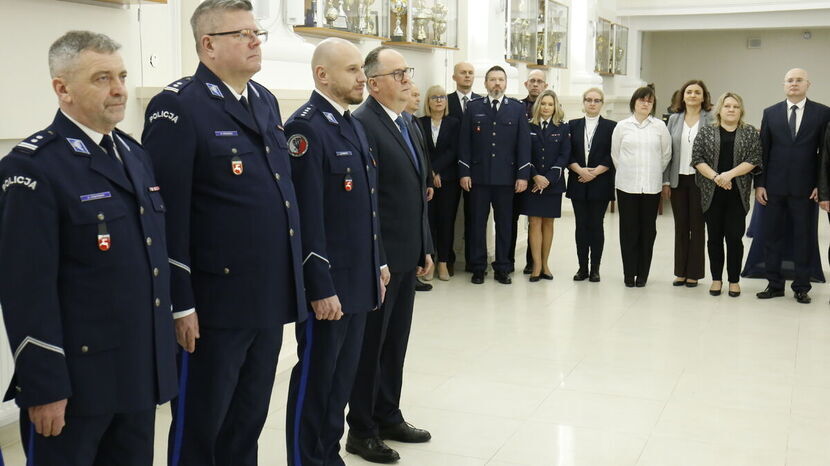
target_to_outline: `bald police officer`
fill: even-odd
[[[287,143],[276,98],[263,86],[249,79],[261,68],[261,44],[268,32],[258,30],[248,0],[205,0],[195,9],[191,21],[201,63],[193,76],[173,82],[152,99],[147,109],[143,140],[156,165],[157,174],[170,212],[168,226],[174,314],[179,344],[191,353],[182,422],[171,426],[171,460],[180,459],[180,466],[249,466],[257,464],[257,441],[267,416],[284,324],[305,319],[306,313],[301,264],[300,221],[291,175]]]
[[[169,272],[164,234],[164,205],[148,157],[136,141],[114,127],[123,119],[127,100],[126,71],[116,43],[102,34],[75,30],[59,38],[49,49],[49,66],[60,109],[49,127],[18,143],[0,163],[0,296],[6,328],[15,360],[15,371],[7,399],[13,397],[21,408],[20,426],[29,464],[79,466],[105,465],[150,466],[153,460],[155,406],[173,398],[177,389],[173,330],[169,294]]]
[[[345,40],[330,37],[318,45],[311,60],[315,88],[308,102],[301,106],[287,121],[286,128],[303,234],[303,267],[307,298],[310,304],[309,317],[296,327],[299,360],[291,375],[286,421],[288,465],[343,465],[339,450],[345,419],[344,411],[350,395],[360,355],[367,313],[379,309],[390,275],[381,256],[377,192],[377,162],[370,150],[362,125],[349,114],[348,106],[362,102],[366,79],[363,69],[363,59],[357,47]]]
[[[488,97],[473,100],[468,105],[462,121],[459,149],[459,181],[463,190],[470,191],[472,240],[471,258],[473,270],[472,284],[483,284],[487,258],[486,237],[486,226],[491,204],[493,208],[496,228],[496,259],[493,265],[495,279],[503,284],[511,284],[509,274],[513,268],[509,253],[512,224],[514,193],[522,193],[527,187],[527,181],[530,171],[530,133],[528,121],[525,116],[525,107],[517,100],[505,96],[506,74],[503,68],[494,65],[485,75],[485,86],[488,92]]]

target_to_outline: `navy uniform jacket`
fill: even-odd
[[[533,176],[540,175],[548,179],[550,185],[542,191],[542,195],[549,193],[562,194],[566,189],[564,171],[570,160],[571,154],[570,129],[569,125],[563,122],[556,126],[551,122],[544,131],[539,125],[530,124],[531,146],[531,182]]]
[[[615,121],[604,118],[600,116],[593,137],[587,163],[585,159],[585,118],[573,119],[568,122],[571,129],[571,158],[568,164],[575,163],[582,167],[596,167],[600,165],[606,166],[609,170],[587,183],[582,183],[578,181],[579,176],[576,172],[569,170],[569,177],[567,185],[567,198],[579,200],[614,200],[614,168],[610,150],[613,131],[616,125]]]
[[[480,185],[492,185],[513,186],[517,179],[528,179],[530,172],[530,132],[524,106],[520,101],[507,97],[503,97],[497,114],[493,114],[490,97],[471,100],[468,104],[461,124],[459,147],[459,177],[472,177],[473,186]]]
[[[150,159],[135,140],[115,129],[112,135],[123,165],[112,157],[60,111],[51,126],[19,143],[0,163],[0,178],[3,182],[0,198],[0,301],[15,362],[15,373],[6,399],[15,398],[21,409],[68,398],[67,415],[80,416],[100,415],[149,409],[176,396],[175,341],[169,295],[169,272],[164,235],[164,203],[154,179]]]
[[[764,170],[755,177],[755,187],[765,187],[769,194],[785,196],[808,197],[818,184],[819,159],[818,152],[830,114],[828,107],[808,99],[804,106],[801,124],[794,141],[791,136],[788,121],[790,111],[787,107],[787,100],[764,109],[760,132]]]
[[[315,91],[308,102],[297,110],[288,120],[286,124],[294,183],[298,200],[303,237],[303,269],[308,300],[317,300],[337,294],[344,313],[366,312],[380,307],[379,273],[382,263],[377,197],[377,164],[371,153],[363,128],[354,117],[346,121],[322,95]]]
[[[266,88],[252,81],[248,82],[247,93],[255,118],[246,110],[219,78],[201,63],[195,75],[175,82],[153,98],[147,108],[143,142],[153,161],[168,207],[168,236],[172,281],[172,300],[175,313],[196,308],[200,324],[223,328],[269,328],[305,318],[307,313],[302,280],[300,226],[286,140],[276,99]]]
[[[447,181],[456,181],[458,178],[458,157],[457,153],[458,139],[458,133],[460,124],[459,120],[451,116],[445,116],[442,120],[437,142],[433,144],[432,125],[431,117],[425,116],[418,119],[422,128],[431,162],[432,170],[437,174],[441,176],[442,182]]]

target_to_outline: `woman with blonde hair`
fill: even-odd
[[[728,91],[717,100],[714,125],[702,127],[694,142],[691,165],[696,169],[696,184],[700,188],[702,209],[708,232],[708,252],[712,277],[711,296],[721,295],[724,260],[723,244],[726,243],[726,261],[729,284],[729,296],[734,297],[740,295],[739,279],[743,253],[742,239],[745,228],[745,219],[750,207],[750,194],[752,190],[752,174],[759,172],[762,161],[762,151],[759,131],[751,125],[744,123],[743,118],[745,112],[741,96]]]
[[[530,125],[531,137],[531,170],[532,188],[524,192],[520,201],[520,213],[528,216],[529,226],[529,246],[533,260],[533,269],[529,281],[536,282],[543,278],[549,280],[554,279],[547,263],[552,243],[554,219],[560,217],[561,211],[562,194],[565,190],[564,170],[570,159],[571,146],[569,125],[564,122],[564,113],[555,91],[547,90],[539,95],[533,107]]]
[[[450,279],[448,263],[453,264],[455,257],[453,249],[455,219],[460,197],[460,187],[458,180],[457,146],[460,123],[457,119],[448,115],[447,95],[442,86],[434,85],[427,90],[424,102],[424,116],[419,119],[426,141],[432,168],[434,195],[428,206],[429,222],[435,244],[437,259],[437,273],[440,280],[446,281]]]

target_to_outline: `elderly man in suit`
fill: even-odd
[[[401,54],[389,47],[380,47],[371,51],[365,59],[364,66],[370,96],[354,113],[354,117],[363,125],[378,163],[379,214],[381,223],[382,245],[391,277],[387,287],[386,298],[380,313],[370,313],[367,317],[363,347],[347,418],[349,429],[346,450],[369,461],[385,463],[397,461],[400,455],[384,443],[383,439],[414,443],[427,442],[431,437],[429,432],[414,427],[405,421],[399,407],[404,363],[412,319],[416,276],[425,275],[432,267],[432,248],[426,209],[427,164],[416,138],[414,124],[401,115],[410,99],[410,87],[414,69],[409,67]]]
[[[810,85],[808,73],[804,69],[795,68],[786,73],[784,83],[787,99],[765,109],[761,125],[761,135],[764,170],[755,178],[756,200],[766,207],[763,224],[766,239],[765,248],[765,258],[768,287],[756,295],[760,300],[784,296],[784,280],[781,275],[781,255],[786,229],[792,225],[795,240],[794,247],[795,277],[792,287],[797,302],[805,304],[810,303],[809,291],[811,287],[809,279],[810,251],[816,241],[816,232],[811,230],[815,214],[812,205],[813,201],[818,201],[819,164],[818,151],[830,113],[830,109],[822,104],[808,100],[806,96]]]

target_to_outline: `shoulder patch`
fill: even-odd
[[[26,138],[18,143],[12,150],[18,152],[26,154],[33,154],[46,145],[55,140],[57,135],[51,130],[42,130]]]
[[[295,118],[307,120],[310,120],[311,116],[316,112],[316,108],[313,104],[308,104],[295,114]]]
[[[292,157],[302,157],[307,151],[309,147],[309,141],[304,135],[300,134],[294,134],[288,139],[287,143],[289,152]]]
[[[10,186],[15,185],[20,185],[30,189],[34,191],[37,186],[37,180],[35,180],[30,177],[17,175],[8,177],[3,181],[2,186],[2,191],[4,192],[8,190]]]
[[[180,79],[164,87],[162,90],[172,92],[177,94],[178,93],[192,82],[192,77],[188,76]]]

